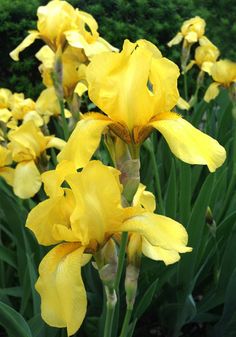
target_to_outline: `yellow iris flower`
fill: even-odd
[[[63,70],[62,84],[65,98],[70,97],[73,93],[77,83],[85,80],[85,72],[86,66],[89,61],[85,54],[83,53],[82,49],[78,49],[70,46],[68,46],[62,55],[61,62],[62,62]],[[36,55],[37,59],[39,59],[42,63],[39,67],[43,80],[44,85],[48,87],[54,86],[51,75],[53,71],[56,58],[56,54],[47,46],[43,46],[40,50]]]
[[[40,164],[40,159],[45,162],[45,152],[47,148],[54,147],[60,149],[64,146],[65,142],[58,138],[51,136],[44,136],[40,129],[35,124],[33,121],[29,121],[8,134],[10,142],[8,147],[12,154],[12,158],[17,164],[14,172],[13,189],[16,195],[23,199],[32,197],[38,192],[42,184],[40,171],[37,166]]]
[[[0,177],[3,177],[9,185],[13,185],[14,169],[6,166],[11,165],[12,161],[11,152],[6,148],[0,145]]]
[[[179,115],[171,111],[179,100],[179,94],[177,88],[177,79],[179,75],[179,69],[173,62],[163,57],[158,49],[151,43],[142,39],[135,43],[126,40],[120,53],[107,52],[94,56],[87,69],[88,93],[90,98],[106,115],[99,113],[91,113],[85,114],[83,119],[79,121],[67,144],[58,156],[58,160],[69,160],[74,162],[77,167],[83,167],[89,160],[99,144],[103,131],[107,127],[127,143],[140,145],[154,128],[161,132],[165,138],[172,152],[180,159],[187,163],[207,165],[210,171],[214,171],[224,162],[226,154],[224,149],[217,141],[193,127],[193,126]]]
[[[57,0],[52,0],[45,6],[40,6],[37,11],[38,20],[37,25],[37,31],[29,31],[29,35],[21,42],[19,46],[10,53],[10,55],[15,61],[19,61],[19,53],[32,44],[37,39],[41,39],[55,52],[64,49],[67,43],[73,47],[84,49],[85,55],[90,56],[94,50],[99,50],[101,51],[114,49],[109,43],[100,37],[97,31],[98,27],[97,23],[91,15],[85,12],[73,9],[75,8],[65,1]],[[86,29],[87,26],[89,30]]]
[[[123,209],[121,202],[121,194],[122,190],[119,180],[120,172],[113,168],[105,166],[100,161],[91,161],[81,172],[77,172],[73,163],[64,161],[57,166],[56,170],[45,172],[42,176],[48,199],[40,203],[29,213],[26,224],[34,233],[39,243],[43,245],[56,245],[43,259],[39,267],[39,277],[36,284],[36,288],[41,297],[41,305],[42,317],[49,325],[59,327],[66,327],[69,336],[75,333],[79,328],[86,314],[87,301],[86,293],[81,275],[81,267],[90,260],[91,254],[96,254],[114,234],[126,231],[139,234],[144,242],[144,254],[158,260],[162,260],[166,263],[171,263],[178,260],[179,253],[190,252],[191,248],[187,247],[187,233],[183,226],[170,218],[152,213],[140,206],[140,195],[136,198],[137,205]],[[62,188],[63,181],[67,183],[68,188]],[[139,189],[138,195],[143,194]]]
[[[201,70],[210,74],[211,68],[216,61],[220,54],[219,49],[208,39],[204,36],[199,42],[200,46],[196,48],[195,53],[195,60],[192,60],[189,64],[186,69],[186,71],[192,68],[192,67],[195,63]]]
[[[236,83],[236,63],[229,60],[221,60],[217,62],[210,68],[210,74],[212,77],[214,81],[208,88],[205,94],[204,99],[207,103],[208,102],[213,99],[216,98],[219,93],[219,87],[222,86],[226,88],[228,88],[232,85]]]
[[[205,32],[205,24],[206,26],[205,20],[201,18],[198,16],[195,17],[185,21],[181,27],[181,31],[177,33],[175,37],[170,41],[169,40],[168,46],[170,47],[174,45],[179,44],[184,38],[184,42],[190,44],[197,42],[198,40],[202,38]]]

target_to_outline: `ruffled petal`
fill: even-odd
[[[41,177],[40,173],[34,162],[35,161],[25,161],[27,162],[22,162],[17,164],[14,174],[13,186],[14,192],[17,196],[23,199],[25,199],[33,197],[39,190],[42,184]]]
[[[38,31],[31,31],[28,33],[30,33],[10,54],[10,57],[15,61],[19,61],[19,53],[21,52],[33,43],[36,39],[40,38],[40,35]]]
[[[218,96],[219,92],[219,89],[220,83],[214,82],[212,83],[211,83],[206,92],[204,96],[204,100],[207,102],[209,102],[213,99],[214,99]]]
[[[70,216],[73,211],[74,207],[74,198],[72,193],[70,190],[66,190],[65,196],[60,196],[48,199],[40,203],[29,212],[26,223],[26,227],[32,230],[36,237],[39,243],[43,245],[51,245],[56,244],[64,240],[63,236],[58,237],[58,232],[56,228],[57,224],[63,226],[66,228],[70,228]],[[53,234],[56,233],[56,236]]]
[[[55,170],[50,170],[42,174],[42,180],[44,184],[44,189],[46,193],[49,197],[53,197],[62,196],[64,195],[64,190],[61,186],[61,185],[65,179],[66,176],[69,175],[76,173],[76,169],[74,163],[67,161],[62,161],[62,162],[58,164]]]
[[[71,135],[66,145],[63,149],[58,155],[58,161],[67,160],[73,162],[76,166],[78,168],[84,167],[88,162],[94,153],[98,146],[101,138],[102,133],[107,126],[113,122],[101,114],[94,114],[90,113],[88,117],[79,121],[75,129]]]
[[[155,197],[151,192],[147,191],[145,191],[146,187],[146,186],[140,183],[138,188],[133,199],[133,206],[137,206],[141,205],[144,209],[150,212],[154,212],[154,211],[156,208],[156,204]]]
[[[153,127],[160,131],[166,140],[171,150],[176,157],[187,163],[192,164],[196,164],[207,165],[210,171],[213,172],[222,165],[225,160],[226,156],[226,151],[217,141],[194,127],[188,122],[182,118],[178,115],[173,113],[166,113],[159,117],[163,118],[150,123]]]
[[[35,286],[41,297],[41,307],[42,317],[46,323],[52,326],[61,328],[66,326],[68,335],[69,336],[73,335],[80,327],[84,319],[86,313],[87,303],[86,293],[81,275],[81,268],[83,261],[83,255],[84,247],[80,247],[80,245],[75,243],[66,243],[59,245],[50,251],[42,260],[39,267],[39,277]]]

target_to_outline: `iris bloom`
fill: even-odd
[[[38,20],[37,25],[38,30],[30,31],[28,36],[23,40],[17,48],[10,53],[10,55],[15,61],[19,61],[19,53],[32,44],[37,39],[41,39],[55,52],[64,49],[67,43],[72,46],[83,49],[86,55],[89,56],[95,50],[105,51],[108,48],[113,49],[113,47],[106,41],[100,37],[97,31],[98,28],[97,23],[91,15],[85,12],[74,9],[70,4],[65,1],[56,0],[52,0],[45,6],[40,6],[37,11]],[[89,30],[86,29],[87,26]]]
[[[186,71],[187,70],[191,69],[194,64],[196,64],[201,70],[210,74],[211,68],[216,61],[220,54],[219,50],[210,40],[205,37],[203,37],[200,42],[200,46],[196,48],[195,53],[195,60],[192,60],[187,67]]]
[[[11,152],[6,148],[0,145],[0,177],[3,177],[9,185],[12,185],[13,183],[14,169],[10,167],[8,167],[12,162]]]
[[[219,93],[219,87],[222,86],[226,88],[228,88],[232,85],[236,83],[236,63],[228,60],[220,60],[213,65],[210,70],[210,74],[215,82],[211,83],[206,92],[204,98],[205,101],[208,102],[213,99],[216,98]]]
[[[62,84],[65,98],[72,96],[75,88],[78,83],[82,83],[85,79],[85,72],[86,66],[89,61],[85,54],[83,53],[82,49],[78,49],[70,46],[69,45],[63,53],[61,60],[63,68]],[[48,87],[53,86],[53,81],[51,75],[53,73],[55,60],[55,53],[47,46],[43,46],[40,50],[35,56],[43,63],[39,67],[43,80],[44,85]]]
[[[49,325],[59,327],[66,327],[69,335],[74,334],[79,328],[86,314],[87,301],[86,293],[81,275],[81,267],[88,261],[92,254],[96,254],[115,233],[125,232],[136,233],[140,235],[149,248],[144,249],[144,253],[150,256],[151,249],[160,249],[159,256],[157,252],[155,258],[168,263],[172,255],[191,251],[191,248],[187,247],[187,234],[183,226],[177,222],[169,218],[149,212],[138,203],[133,207],[123,208],[121,204],[121,186],[119,182],[119,171],[113,168],[105,166],[100,161],[91,161],[80,173],[76,172],[75,166],[70,162],[64,161],[57,166],[56,170],[45,172],[42,176],[44,183],[45,190],[49,198],[36,206],[28,215],[26,226],[33,231],[39,243],[47,246],[56,245],[43,259],[39,267],[39,278],[36,284],[36,288],[41,297],[41,305],[42,317]],[[67,188],[62,187],[63,182],[67,183]]]
[[[178,44],[184,39],[184,43],[192,44],[196,42],[202,38],[205,32],[205,24],[206,26],[205,20],[201,18],[198,16],[195,17],[185,21],[181,27],[181,31],[176,34],[176,35],[168,44],[169,47]]]
[[[38,166],[43,166],[47,160],[45,153],[46,149],[53,147],[60,149],[64,146],[64,141],[58,138],[51,136],[44,136],[40,129],[35,124],[33,121],[28,121],[15,130],[9,133],[10,142],[8,146],[9,150],[11,151],[13,160],[17,163],[14,173],[13,188],[16,195],[23,199],[32,197],[38,192],[42,184],[40,172]]]
[[[173,62],[163,57],[158,49],[148,41],[140,40],[135,43],[126,40],[120,53],[107,52],[94,56],[87,69],[88,93],[91,100],[96,105],[105,113],[91,113],[85,114],[83,119],[79,121],[68,142],[58,157],[59,161],[63,159],[73,161],[77,167],[83,167],[89,160],[98,146],[103,132],[107,127],[124,141],[129,144],[141,144],[155,127],[165,138],[171,150],[179,159],[191,164],[206,164],[212,172],[225,161],[225,150],[217,141],[193,127],[193,126],[179,115],[171,111],[179,100],[179,94],[177,88],[177,79],[179,75],[179,69]]]
[[[42,118],[36,110],[36,104],[33,100],[29,98],[25,98],[23,93],[12,93],[7,89],[0,89],[0,121],[6,124],[7,127],[11,129],[16,129],[21,121],[24,123],[32,119],[37,126],[41,126],[45,123]]]

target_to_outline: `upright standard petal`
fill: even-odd
[[[188,122],[181,117],[174,113],[162,114],[161,119],[151,122],[150,124],[159,131],[160,131],[166,140],[171,150],[176,157],[187,163],[192,164],[196,164],[207,165],[210,171],[213,172],[222,165],[225,160],[226,156],[226,152],[224,148],[214,139],[195,128]]]
[[[101,114],[91,114],[87,115],[90,116],[79,121],[75,129],[71,135],[67,143],[63,149],[58,155],[58,161],[67,160],[73,162],[77,168],[83,167],[87,164],[97,148],[99,144],[102,134],[104,130],[112,121]]]
[[[82,172],[67,177],[66,181],[70,186],[74,194],[76,201],[76,207],[71,217],[71,224],[72,230],[76,233],[82,233],[83,241],[83,245],[88,244],[92,240],[96,240],[96,242],[101,243],[104,241],[105,233],[112,233],[113,225],[118,227],[121,222],[122,223],[124,211],[121,207],[121,194],[120,185],[117,179],[117,170],[113,169],[112,170],[98,161],[91,161],[83,170]]]
[[[39,278],[35,286],[41,297],[41,305],[42,317],[49,325],[61,328],[66,326],[68,335],[69,336],[73,335],[80,327],[86,314],[87,302],[86,293],[81,275],[81,267],[83,263],[83,254],[84,248],[77,243],[65,243],[57,246],[50,251],[42,260],[39,267]]]
[[[122,52],[118,54],[110,52],[100,54],[93,57],[87,69],[88,92],[91,99],[94,103],[114,121],[121,122],[128,126],[131,131],[135,125],[145,125],[152,116],[153,110],[150,106],[152,103],[152,98],[148,86],[148,82],[151,63],[154,53],[150,47],[150,43],[145,44],[143,40],[132,43],[126,39]],[[153,49],[159,50],[153,44]]]
[[[41,177],[40,173],[33,160],[29,161],[18,163],[15,170],[14,175],[13,185],[14,193],[19,197],[23,199],[31,198],[32,197],[38,192],[40,188],[42,183],[41,181]]]

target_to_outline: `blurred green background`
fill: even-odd
[[[236,24],[233,20],[236,16],[236,4],[234,0],[154,0],[85,0],[68,0],[72,5],[88,12],[92,14],[98,22],[100,34],[111,43],[121,49],[124,38],[128,38],[132,41],[142,38],[149,40],[155,44],[160,48],[164,55],[178,63],[179,61],[180,45],[170,49],[165,45],[179,30],[183,21],[196,15],[199,15],[207,21],[206,34],[220,49],[222,58],[228,58],[235,61],[236,57],[236,53],[233,42],[236,32]],[[42,45],[40,40],[22,53],[20,62],[15,62],[10,59],[9,52],[17,46],[27,34],[27,31],[36,28],[36,13],[38,6],[47,4],[48,1],[41,0],[28,0],[30,1],[18,0],[11,1],[5,0],[0,0],[0,39],[1,43],[0,60],[0,87],[6,87],[17,92],[23,92],[28,96],[35,98],[39,93],[42,87],[40,76],[37,68],[38,62],[33,56]]]

